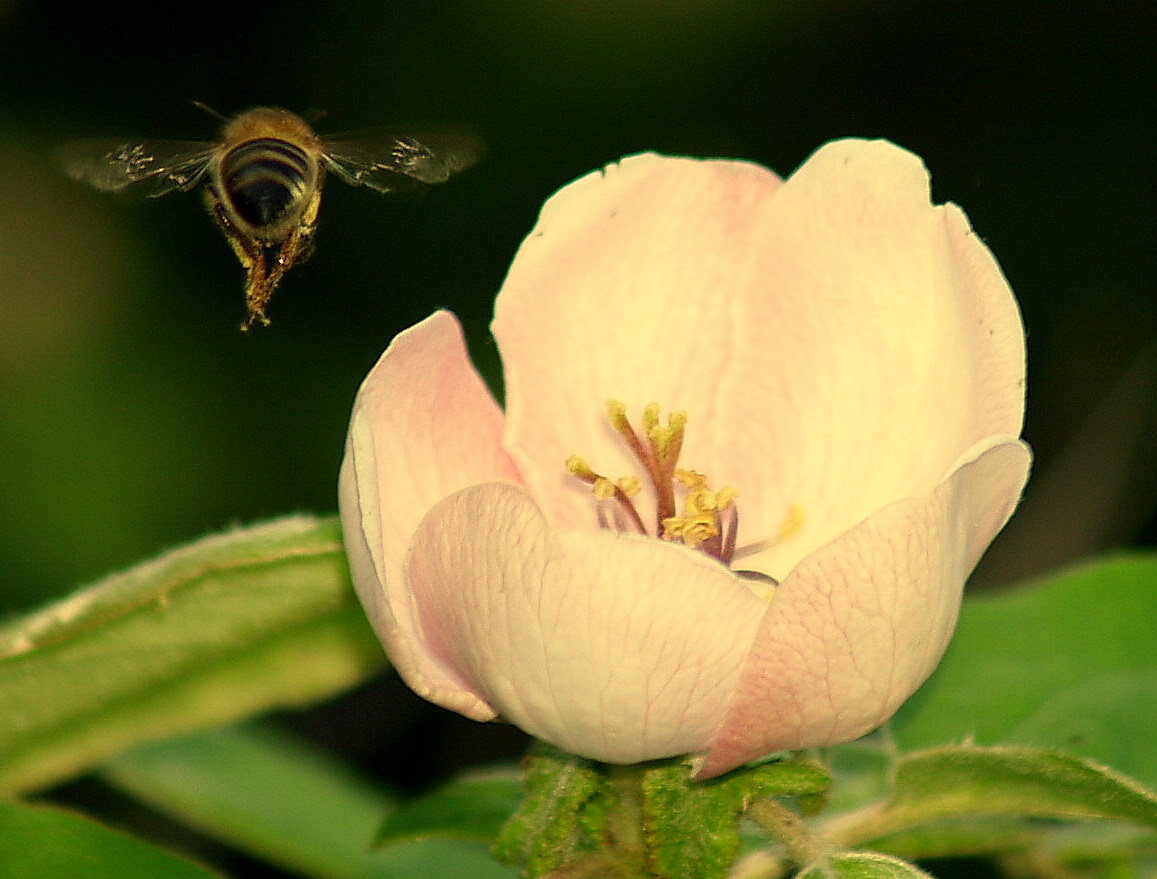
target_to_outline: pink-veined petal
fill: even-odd
[[[963,452],[989,435],[1018,435],[1023,417],[1025,364],[1023,329],[1016,302],[995,260],[955,205],[932,206],[927,172],[919,158],[887,142],[847,140],[822,146],[779,190],[763,216],[753,274],[760,279],[762,295],[741,297],[732,345],[733,363],[745,365],[720,379],[715,401],[720,412],[749,412],[726,433],[712,435],[718,482],[736,484],[742,493],[742,545],[773,536],[789,510],[797,509],[803,522],[794,535],[744,563],[781,580],[804,557],[888,503],[929,493]]]
[[[574,753],[610,762],[628,763],[702,750],[722,715],[766,606],[727,570],[705,556],[677,545],[608,531],[558,532],[551,529],[529,496],[517,485],[493,484],[468,487],[435,506],[414,537],[409,575],[428,648],[470,685],[477,698],[526,731]]]
[[[763,621],[734,698],[701,769],[701,777],[712,777],[768,752],[833,744],[854,739],[881,724],[915,691],[937,665],[955,627],[964,582],[988,544],[1011,515],[1027,478],[1031,454],[1020,440],[996,439],[983,442],[943,483],[926,496],[890,505],[803,560],[780,586]]]
[[[498,479],[517,480],[517,472],[500,446],[503,414],[469,360],[459,324],[449,312],[438,312],[397,336],[365,380],[355,401],[339,483],[339,502],[344,538],[354,583],[369,618],[400,674],[418,694],[433,699],[435,694],[462,692],[462,686],[425,652],[415,618],[413,600],[404,578],[404,559],[412,535],[425,513],[440,499],[465,485]],[[455,709],[486,720],[485,709],[467,697]]]
[[[889,143],[848,140],[826,145],[783,184],[771,173],[745,163],[635,156],[572,183],[547,202],[537,227],[521,248],[496,304],[495,332],[506,364],[508,413],[506,444],[551,521],[581,526],[589,516],[588,496],[557,464],[574,453],[611,478],[639,470],[602,417],[606,399],[624,400],[633,419],[649,401],[690,415],[681,464],[741,491],[741,545],[772,537],[793,508],[802,512],[802,529],[747,564],[782,579],[797,560],[889,502],[929,491],[960,452],[987,435],[1019,432],[1023,401],[1023,333],[1016,304],[995,262],[956,207],[930,205],[928,174],[917,157]]]
[[[492,330],[502,352],[506,382],[507,447],[551,522],[580,526],[590,523],[590,495],[559,466],[572,454],[582,455],[595,469],[614,478],[640,469],[606,425],[606,402],[612,399],[623,401],[636,422],[644,405],[657,401],[665,410],[687,409],[692,416],[690,439],[707,426],[702,419],[716,414],[708,406],[714,382],[733,362],[729,342],[734,331],[731,301],[746,271],[747,254],[759,244],[752,239],[756,218],[781,183],[773,173],[750,163],[671,158],[647,154],[629,157],[571,183],[546,202],[536,227],[520,248],[498,298]]]

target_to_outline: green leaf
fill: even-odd
[[[521,776],[515,770],[500,769],[469,773],[429,794],[402,805],[392,813],[379,830],[377,841],[378,845],[434,837],[448,838],[493,843],[502,828],[522,802],[523,792]]]
[[[141,746],[117,756],[101,770],[104,778],[136,798],[173,817],[240,848],[309,875],[340,876],[346,862],[368,859],[371,829],[393,806],[393,798],[365,783],[317,751],[271,731],[252,729],[222,729]]]
[[[997,816],[960,816],[928,822],[915,827],[895,832],[872,841],[872,847],[904,859],[915,860],[975,856],[986,856],[1039,849],[1047,834],[1052,832],[1052,825],[1045,826],[1039,820],[1001,815]]]
[[[935,879],[913,865],[889,856],[866,852],[855,852],[832,857],[828,863],[811,867],[800,872],[795,879],[857,879]]]
[[[483,847],[442,841],[397,845],[379,850],[373,848],[374,831],[395,804],[394,798],[364,781],[326,755],[299,742],[267,730],[234,728],[196,734],[165,742],[146,745],[120,755],[103,769],[103,777],[149,805],[226,843],[292,871],[322,879],[423,879],[432,875],[509,879],[514,874],[497,863]]]
[[[650,858],[658,875],[667,877],[688,876],[716,879],[726,876],[740,848],[738,817],[745,804],[730,784],[719,782],[693,783],[687,761],[676,761],[646,770],[643,777],[643,810]],[[736,774],[743,775],[747,770],[742,769]]]
[[[524,764],[525,797],[521,806],[503,828],[494,846],[494,854],[503,862],[521,868],[527,875],[538,876],[579,860],[582,854],[598,851],[598,828],[591,825],[599,817],[586,812],[601,785],[601,775],[590,761],[563,752],[542,743],[537,743]]]
[[[811,762],[777,761],[739,769],[722,777],[704,782],[692,781],[689,761],[679,760],[658,764],[644,770],[642,779],[643,809],[649,859],[659,876],[692,876],[704,879],[727,876],[740,848],[739,816],[752,801],[767,797],[816,795],[824,791],[830,781],[826,770]]]
[[[908,855],[924,857],[939,852],[943,844],[935,832],[935,823],[952,817],[999,816],[1064,819],[1121,819],[1157,828],[1157,795],[1113,771],[1074,756],[1024,748],[963,746],[951,746],[908,754],[897,763],[891,796],[883,804],[832,820],[824,828],[824,835],[835,844],[849,848],[867,844],[890,851],[889,836],[925,827],[928,851],[914,851],[910,834],[901,847]],[[1004,844],[995,835],[992,851]],[[945,825],[947,833],[956,833],[950,825]]]
[[[1031,856],[1039,864],[1063,864],[1075,875],[1136,877],[1142,875],[1151,877],[1157,864],[1157,837],[1152,830],[1124,823],[1083,822],[1074,824],[1061,824],[1050,827],[1035,847]],[[1138,870],[1140,862],[1148,865]]]
[[[896,741],[904,751],[967,739],[982,744],[1016,744],[1068,751],[1110,765],[1154,788],[1157,783],[1157,666],[1157,643],[1153,626],[1157,616],[1157,556],[1150,554],[1119,557],[1074,568],[1004,594],[966,600],[957,633],[938,671],[900,711],[891,725]]]
[[[383,666],[385,658],[352,592],[336,519],[295,516],[202,539],[102,582],[0,628],[0,794],[31,790],[75,775],[131,744],[242,718],[273,707],[304,704],[346,689]]]
[[[0,801],[0,871],[5,879],[47,879],[51,877],[82,877],[88,879],[216,879],[217,874],[177,856],[102,826],[85,817],[52,807]]]
[[[892,766],[895,756],[886,735],[879,733],[843,745],[826,748],[821,752],[822,759],[833,777],[827,796],[826,805],[827,810],[834,813],[851,811],[881,800],[889,789]]]

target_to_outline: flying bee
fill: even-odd
[[[175,191],[189,191],[204,183],[204,202],[246,271],[246,301],[248,312],[243,331],[259,321],[268,326],[266,306],[285,273],[312,253],[323,181],[328,170],[347,183],[386,193],[443,182],[480,158],[480,144],[467,133],[438,129],[415,137],[384,132],[370,137],[320,138],[303,118],[281,108],[252,108],[226,121],[216,142],[108,140],[73,143],[60,151],[67,174],[102,191],[119,191],[136,183],[153,198]]]

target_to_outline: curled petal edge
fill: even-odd
[[[399,673],[416,693],[478,719],[490,719],[495,714],[473,696],[424,647],[414,604],[404,573],[404,560],[412,535],[426,512],[440,499],[466,485],[499,479],[518,480],[517,470],[500,445],[504,415],[470,361],[460,326],[454,315],[440,310],[397,336],[363,382],[354,405],[339,480],[339,509],[353,583],[370,621]]]
[[[763,620],[732,701],[698,770],[698,778],[712,778],[769,752],[829,745],[853,740],[882,724],[931,674],[946,649],[957,620],[964,583],[988,545],[1012,515],[1027,480],[1032,456],[1027,445],[1014,437],[991,437],[973,446],[930,494],[896,503],[882,509],[801,561],[781,584]]]

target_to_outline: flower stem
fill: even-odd
[[[607,765],[608,777],[616,794],[616,806],[610,816],[610,828],[615,847],[622,853],[624,859],[641,873],[645,863],[645,842],[643,828],[644,819],[642,786],[643,770],[637,765]]]
[[[790,859],[802,868],[826,865],[829,851],[824,841],[810,831],[807,825],[797,813],[773,797],[755,801],[748,809],[747,815],[773,834],[783,845]]]

